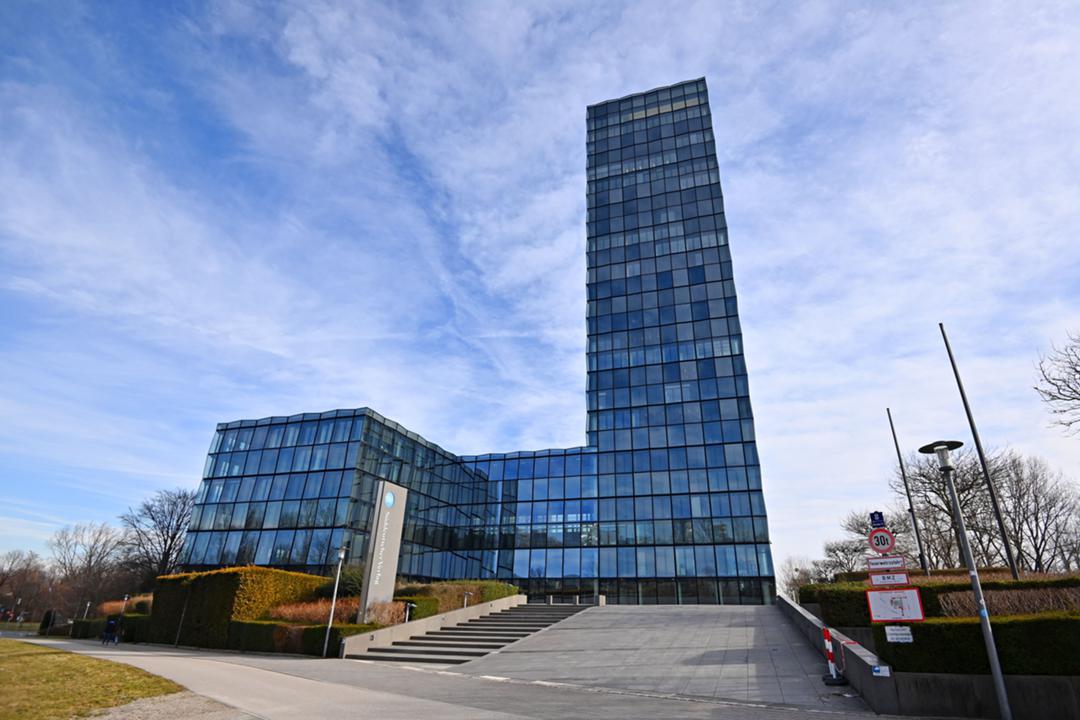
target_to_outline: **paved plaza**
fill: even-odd
[[[131,664],[180,683],[194,692],[235,709],[235,718],[257,717],[272,720],[349,717],[382,719],[428,717],[492,719],[578,717],[627,720],[674,717],[755,720],[819,718],[825,715],[877,718],[846,688],[826,688],[821,682],[824,664],[775,607],[716,606],[612,606],[589,609],[499,652],[462,665],[446,667],[180,649],[154,645],[103,646],[93,641],[34,639],[42,644]]]
[[[864,703],[847,688],[825,687],[821,679],[827,668],[820,654],[814,651],[775,606],[671,606],[608,606],[589,609],[498,652],[456,668],[461,672],[680,696],[790,705],[808,708],[847,711],[868,711]]]

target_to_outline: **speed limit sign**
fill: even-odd
[[[869,543],[872,549],[879,553],[884,554],[891,552],[894,548],[895,544],[895,538],[892,532],[885,528],[874,528],[869,535]]]

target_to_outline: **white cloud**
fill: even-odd
[[[987,445],[1007,445],[1044,455],[1076,477],[1079,447],[1046,427],[1047,416],[1030,389],[1035,352],[1080,323],[1077,308],[1080,103],[1071,89],[1079,66],[1076,8],[1045,5],[1017,15],[1010,6],[888,7],[811,3],[761,16],[756,6],[703,2],[672,5],[478,4],[400,8],[370,4],[222,5],[163,34],[178,80],[163,93],[176,113],[189,95],[216,136],[208,145],[179,133],[206,168],[179,167],[156,143],[139,144],[73,97],[62,77],[4,85],[2,184],[19,190],[0,202],[0,236],[9,294],[82,319],[88,345],[30,383],[10,382],[9,442],[36,456],[46,450],[24,439],[13,418],[36,411],[44,427],[69,413],[83,425],[119,428],[112,437],[64,426],[101,465],[139,424],[137,409],[78,391],[80,369],[97,384],[133,392],[160,377],[154,403],[183,418],[184,443],[172,454],[152,443],[129,466],[166,476],[196,464],[214,420],[367,404],[450,449],[464,453],[579,444],[584,423],[584,105],[703,74],[709,83],[777,559],[819,545],[849,508],[883,503],[893,454],[883,407],[892,405],[903,441],[911,447],[939,435],[968,436],[935,324],[947,322]],[[51,361],[47,327],[40,317],[0,359],[27,378]],[[122,367],[130,381],[113,385],[106,364]],[[123,328],[123,341],[100,328]]]

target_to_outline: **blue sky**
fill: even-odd
[[[0,549],[35,548],[65,522],[110,519],[158,488],[195,487],[216,421],[367,405],[453,451],[468,453],[580,445],[584,440],[585,105],[704,74],[709,84],[775,554],[814,554],[847,509],[884,505],[893,454],[883,409],[890,404],[907,448],[944,436],[969,437],[936,328],[943,320],[951,334],[986,444],[1040,454],[1073,478],[1080,477],[1080,441],[1054,430],[1031,387],[1038,353],[1080,325],[1080,6],[1003,3],[494,3],[2,3],[0,18]]]

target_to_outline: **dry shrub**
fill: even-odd
[[[374,603],[369,610],[368,623],[375,623],[382,626],[389,626],[403,623],[405,615],[405,603],[395,601],[389,602]]]
[[[1044,587],[1038,588],[1007,590],[988,589],[984,591],[989,612],[996,616],[1040,613],[1054,611],[1080,611],[1080,587]],[[973,594],[969,591],[943,593],[938,596],[943,615],[949,617],[962,617],[977,615]]]
[[[268,614],[268,618],[289,622],[315,624],[326,623],[330,612],[331,600],[327,599],[287,604],[272,608]],[[346,624],[354,622],[359,607],[360,599],[355,597],[338,599],[335,610],[334,624]]]
[[[153,595],[148,593],[130,597],[126,605],[122,599],[105,601],[101,603],[96,607],[95,612],[97,617],[104,617],[110,615],[118,614],[123,610],[127,613],[135,613],[137,603],[146,603],[144,613],[148,611],[152,603]]]

